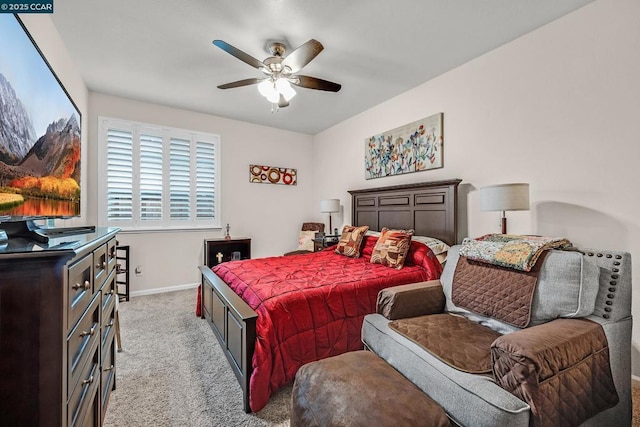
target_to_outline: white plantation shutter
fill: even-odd
[[[106,183],[107,208],[106,213],[108,221],[131,220],[133,215],[133,135],[131,131],[123,130],[107,129],[107,153],[106,160],[108,173]]]
[[[170,144],[170,182],[169,187],[170,193],[170,218],[177,220],[189,220],[191,217],[191,158],[190,152],[191,144],[189,140],[179,139],[171,139]]]
[[[106,161],[100,163],[101,176],[100,183],[101,192],[99,213],[101,225],[118,226],[124,229],[154,229],[219,227],[219,181],[217,175],[219,171],[219,136],[105,118],[100,118],[100,142]]]
[[[142,221],[149,220],[162,220],[163,172],[163,142],[161,137],[154,135],[140,134],[140,159],[139,163],[140,201],[140,218]]]
[[[196,200],[196,215],[198,219],[210,219],[214,218],[215,206],[215,193],[214,191],[216,182],[215,179],[215,155],[216,151],[213,143],[198,141],[196,144]]]

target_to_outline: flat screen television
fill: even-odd
[[[39,231],[34,219],[68,218],[80,216],[81,182],[81,113],[18,16],[10,14],[0,14],[0,230],[0,240],[11,236],[30,237],[43,242],[47,241],[45,229]]]

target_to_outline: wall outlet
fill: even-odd
[[[135,270],[135,274],[138,275],[142,275],[142,268],[139,264],[138,266],[136,266]]]

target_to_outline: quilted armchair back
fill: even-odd
[[[531,310],[531,325],[544,323],[560,317],[567,318],[586,317],[599,323],[615,322],[631,316],[631,258],[628,252],[601,251],[588,249],[579,251],[567,251],[551,250],[544,260],[538,278]],[[445,266],[441,279],[446,299],[446,311],[462,315],[470,319],[503,333],[513,332],[519,328],[488,317],[475,314],[454,304],[451,297],[453,278],[459,257],[458,253],[460,246],[454,246],[449,251],[448,260]]]

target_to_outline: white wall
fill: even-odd
[[[340,172],[326,176],[320,169],[314,170],[314,192],[319,195],[340,195],[346,214],[343,221],[349,223],[351,203],[346,190],[452,178],[464,179],[461,193],[463,229],[460,238],[499,231],[499,212],[480,212],[476,188],[484,185],[512,182],[530,182],[532,211],[508,213],[509,232],[567,236],[577,246],[630,251],[637,264],[640,259],[640,199],[636,187],[640,182],[640,32],[640,2],[636,0],[600,0],[315,136],[313,157],[317,164],[333,164]],[[364,180],[363,159],[365,138],[438,112],[444,112],[444,169],[371,180]],[[634,349],[640,345],[639,304],[640,269],[634,268]]]
[[[279,255],[296,248],[301,222],[305,219],[315,219],[319,214],[312,204],[312,136],[162,106],[139,102],[98,93],[89,92],[89,171],[98,171],[97,137],[98,115],[197,131],[219,134],[221,138],[221,224],[230,223],[232,237],[244,236],[252,238],[252,257]],[[223,229],[210,231],[126,233],[119,234],[119,243],[131,245],[131,266],[142,266],[143,275],[132,275],[131,291],[139,293],[155,289],[192,284],[200,281],[197,266],[203,263],[203,238],[224,236]],[[249,164],[257,164],[296,168],[298,173],[298,186],[249,183]],[[97,221],[98,174],[91,172],[88,182],[92,192],[89,199],[89,215]]]

